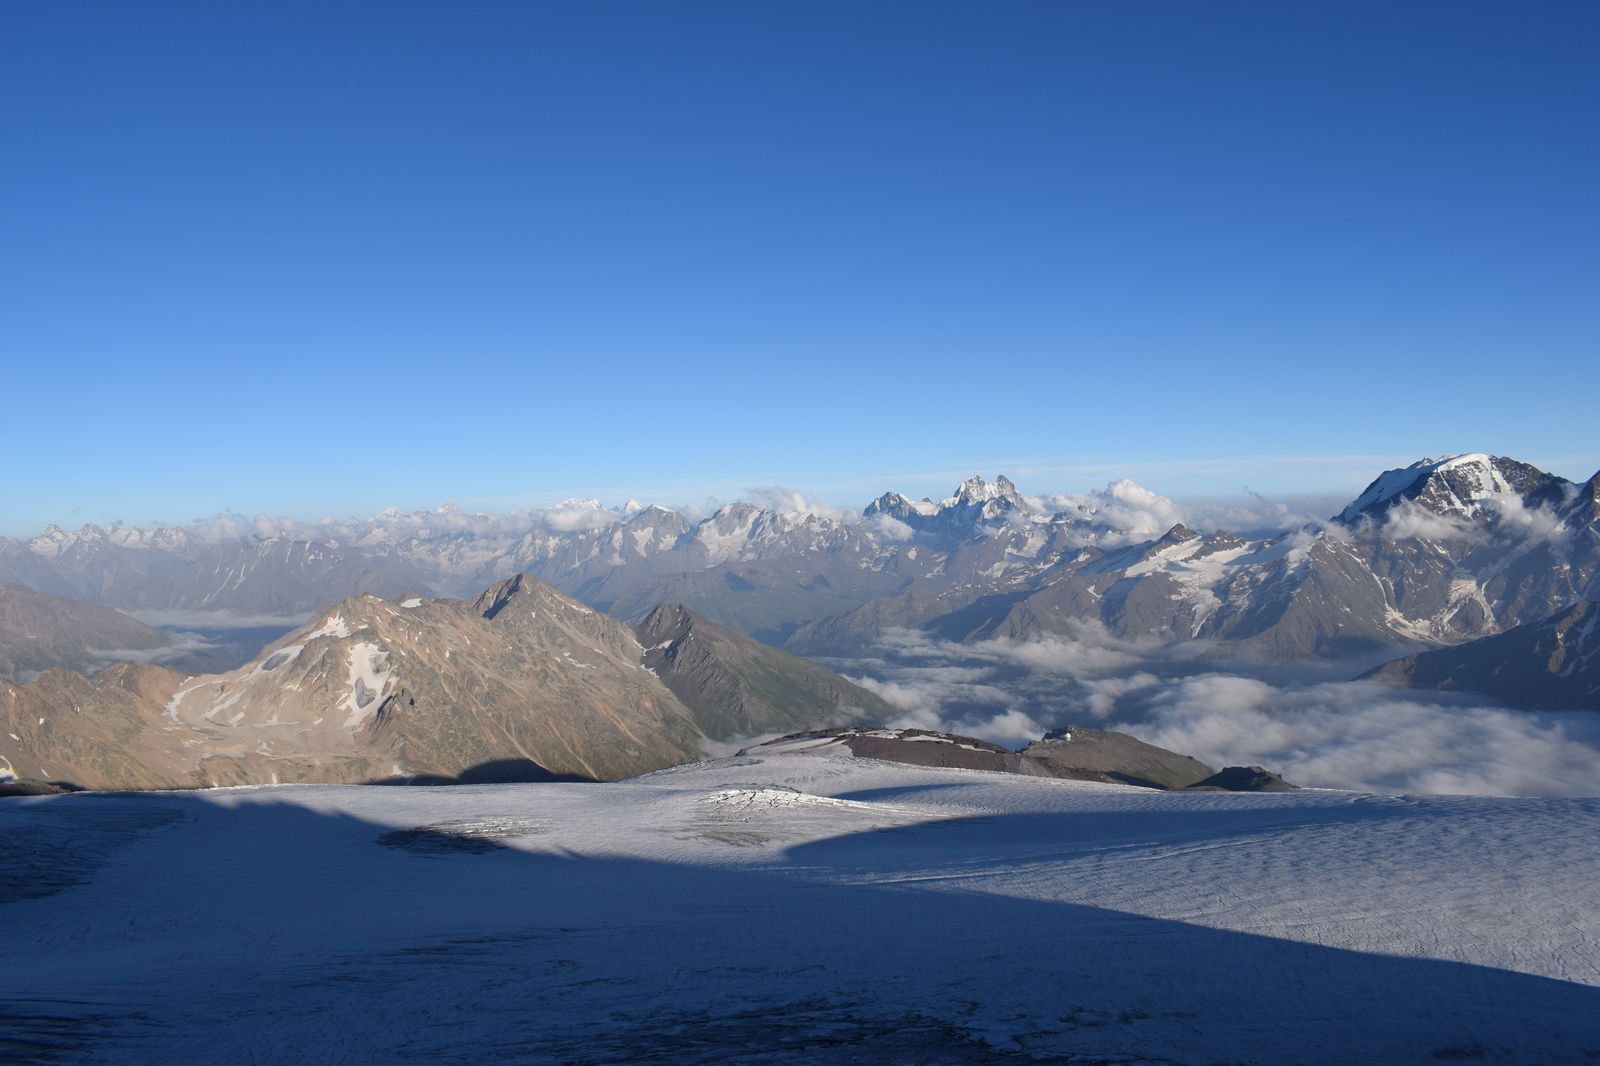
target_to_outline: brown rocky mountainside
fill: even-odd
[[[200,783],[193,770],[194,754],[183,749],[162,714],[163,706],[185,676],[160,666],[117,664],[92,678],[64,669],[51,670],[26,686],[0,681],[0,776],[8,770],[25,779],[66,782],[80,787],[157,788]]]
[[[694,712],[698,725],[711,736],[750,736],[848,722],[879,722],[895,716],[895,710],[877,695],[849,682],[824,667],[708,621],[680,604],[663,604],[651,612],[634,630],[645,651],[644,663]]]
[[[80,671],[95,670],[120,657],[147,656],[175,646],[175,637],[109,607],[44,595],[19,585],[0,583],[0,677],[25,682],[57,666]]]
[[[815,726],[855,712],[827,703],[829,691],[854,705],[865,701],[853,685],[781,653],[783,665],[809,686],[802,702],[787,704],[762,690],[757,698],[708,679],[688,706],[646,664],[646,652],[628,627],[523,574],[492,586],[474,600],[408,598],[396,603],[368,595],[347,600],[265,650],[255,661],[228,674],[187,676],[157,667],[117,666],[92,679],[57,670],[28,685],[0,685],[0,754],[18,777],[69,781],[87,787],[175,787],[300,781],[355,782],[389,779],[535,778],[550,774],[602,779],[626,776],[702,757],[701,741],[729,735],[768,713],[783,713]],[[762,656],[739,657],[740,645],[695,633],[714,653],[689,677],[762,679]]]

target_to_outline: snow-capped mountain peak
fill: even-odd
[[[947,508],[962,505],[981,504],[997,500],[1008,500],[1021,507],[1023,501],[1012,482],[1005,475],[999,475],[994,483],[989,483],[980,475],[975,475],[961,484],[955,495],[943,501],[942,507]]]
[[[1396,507],[1408,502],[1436,515],[1463,518],[1477,517],[1486,502],[1508,494],[1519,498],[1525,508],[1560,502],[1567,497],[1570,483],[1518,460],[1478,453],[1463,453],[1439,459],[1425,458],[1406,467],[1383,472],[1334,519],[1344,525],[1380,520]]]

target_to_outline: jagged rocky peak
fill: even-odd
[[[911,500],[898,492],[888,491],[869,503],[864,509],[863,514],[868,517],[881,513],[894,513],[912,508]]]
[[[682,516],[675,511],[653,504],[646,506],[634,506],[630,500],[628,514],[629,514],[628,525],[641,524],[654,524],[669,520],[676,519],[682,522]]]
[[[1180,522],[1174,525],[1158,540],[1157,544],[1161,546],[1170,546],[1198,539],[1201,535]]]
[[[486,619],[492,619],[514,600],[534,580],[524,573],[518,573],[489,587],[479,594],[473,602],[473,610]]]
[[[647,648],[656,647],[673,642],[681,638],[695,622],[695,616],[681,603],[663,603],[652,610],[639,625],[637,631],[640,642]]]
[[[620,528],[630,533],[639,534],[648,533],[656,535],[655,539],[659,541],[663,532],[675,537],[681,536],[689,531],[691,525],[680,513],[655,505],[650,505],[633,513],[622,523]]]
[[[698,726],[712,738],[746,737],[842,722],[877,722],[894,715],[894,709],[876,695],[817,664],[761,643],[744,634],[715,625],[678,603],[663,603],[634,628],[633,636],[643,651],[643,666],[662,681],[695,715]]]
[[[934,515],[938,510],[938,505],[925,498],[920,501],[913,501],[898,492],[889,491],[867,505],[863,512],[864,516],[869,519],[882,514],[904,521],[910,517]]]
[[[29,548],[37,555],[52,557],[63,551],[75,538],[55,523],[49,523],[42,533],[32,538],[28,543]]]
[[[935,503],[929,500],[913,501],[898,492],[886,492],[866,507],[863,514],[868,519],[883,515],[904,523],[917,532],[931,535],[937,539],[960,539],[971,535],[975,526],[981,523],[1003,521],[1013,514],[1028,511],[1028,503],[1008,478],[1002,475],[991,483],[976,474],[957,487],[955,494]]]
[[[760,513],[760,508],[746,501],[735,501],[720,508],[701,523],[701,527],[708,527],[720,533],[724,533],[747,527]]]
[[[541,612],[558,611],[570,618],[572,614],[602,618],[591,609],[529,573],[520,572],[485,589],[472,602],[472,610],[487,620],[493,621],[511,606],[527,609],[514,612],[520,626],[525,626],[527,619],[539,617]],[[430,601],[437,603],[450,601]]]
[[[946,505],[959,504],[983,504],[993,501],[1004,501],[1020,507],[1024,501],[1012,482],[1005,475],[998,475],[994,483],[989,483],[980,475],[975,475],[964,482],[958,487],[955,496],[946,501]]]
[[[1334,519],[1347,525],[1380,520],[1392,509],[1407,502],[1440,516],[1476,517],[1484,501],[1507,493],[1519,497],[1526,507],[1557,504],[1566,499],[1572,483],[1519,460],[1479,453],[1466,453],[1438,459],[1426,458],[1403,468],[1385,471]]]

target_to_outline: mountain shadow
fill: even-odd
[[[981,858],[995,839],[1069,847],[1075,823],[1030,814],[958,819],[803,843],[751,864],[740,849],[662,825],[690,847],[671,862],[623,857],[591,789],[553,784],[533,798],[524,790],[463,802],[437,791],[296,790],[297,802],[266,792],[76,796],[33,801],[3,823],[9,876],[43,891],[0,903],[0,953],[20,963],[0,969],[0,1058],[9,1063],[227,1061],[699,1063],[1019,1062],[1272,1063],[1581,1062],[1600,1052],[1600,988],[1481,966],[1346,950],[1069,903],[984,893],[914,876],[931,853]],[[593,852],[542,843],[555,824],[586,811],[594,826]],[[66,863],[74,876],[41,884]]]
[[[454,776],[427,774],[388,777],[367,782],[372,785],[397,786],[428,786],[539,783],[594,783],[597,779],[582,775],[552,771],[530,759],[522,758],[508,758],[487,761],[468,768]]]

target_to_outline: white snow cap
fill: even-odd
[[[1017,496],[1017,491],[1013,483],[1004,475],[999,475],[994,483],[989,483],[980,475],[975,475],[961,484],[955,496],[945,499],[944,505],[949,506],[961,503],[980,503],[1002,498],[1013,498]]]
[[[1468,492],[1468,500],[1479,500],[1497,493],[1511,491],[1511,486],[1494,465],[1493,457],[1483,453],[1464,453],[1437,459],[1425,458],[1406,467],[1385,471],[1354,501],[1339,514],[1339,521],[1352,522],[1364,512],[1398,496],[1428,478],[1445,471],[1457,471],[1473,475],[1478,487]]]

